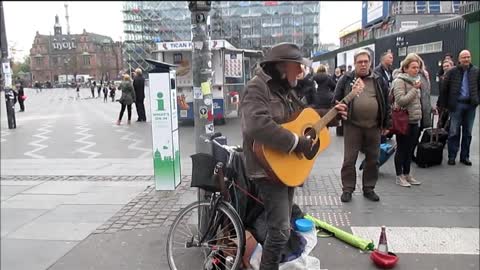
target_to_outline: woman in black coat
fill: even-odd
[[[313,77],[313,80],[317,83],[316,91],[312,91],[308,102],[313,108],[318,109],[327,109],[331,108],[331,103],[333,98],[333,94],[336,85],[332,78],[326,73],[326,68],[324,65],[320,65],[316,73]]]
[[[332,77],[327,74],[325,65],[320,65],[316,74],[312,77],[316,84],[316,90],[312,91],[310,96],[307,99],[309,106],[315,109],[320,115],[320,116],[324,116],[332,107],[332,102],[336,85]],[[337,126],[339,122],[335,119],[328,124],[328,126]]]

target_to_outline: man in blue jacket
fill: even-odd
[[[472,130],[476,112],[476,108],[480,100],[480,77],[478,67],[471,64],[471,53],[467,50],[462,50],[459,55],[459,65],[449,70],[445,75],[437,106],[443,109],[448,109],[451,120],[448,139],[448,165],[455,165],[455,161],[460,145],[460,127],[462,127],[461,134],[462,138],[461,143],[460,162],[468,166],[473,165],[469,159],[470,147],[472,136]]]

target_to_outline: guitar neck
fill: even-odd
[[[327,126],[327,124],[331,121],[337,116],[338,112],[334,107],[333,109],[329,110],[313,127],[317,133]]]
[[[338,112],[335,108],[333,108],[326,113],[313,127],[317,133],[327,126],[327,124],[331,121],[337,116]],[[346,104],[350,103],[357,94],[358,93],[352,92],[351,92],[341,100],[340,103]]]

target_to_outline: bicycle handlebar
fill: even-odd
[[[202,135],[199,136],[203,139],[204,139],[205,143],[213,143],[226,151],[230,154],[236,152],[237,147],[234,146],[224,145],[221,144],[215,139],[222,136],[222,133],[218,132],[217,132],[212,135],[208,136]]]

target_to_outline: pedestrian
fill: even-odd
[[[446,59],[448,60],[444,60],[442,64],[442,68],[443,72],[442,75],[439,76],[438,84],[439,94],[442,89],[443,85],[442,85],[444,81],[445,77],[445,75],[450,69],[454,67],[454,65],[453,61]]]
[[[374,72],[378,75],[383,78],[384,83],[387,85],[388,89],[390,89],[392,85],[393,77],[392,73],[393,71],[392,67],[393,65],[393,54],[390,51],[384,52],[381,57],[381,62],[374,70]]]
[[[418,75],[420,79],[420,86],[421,90],[420,92],[421,96],[420,103],[421,101],[422,111],[421,109],[422,117],[420,123],[419,132],[417,133],[417,137],[414,142],[414,146],[411,154],[412,156],[412,160],[416,161],[415,154],[415,150],[418,144],[419,139],[421,134],[424,129],[432,127],[432,113],[436,115],[437,113],[437,109],[431,105],[431,86],[430,77],[423,60],[421,57],[414,53],[413,52],[412,57],[416,57],[419,64],[419,70]]]
[[[109,87],[110,92],[110,96],[113,103],[116,100],[114,100],[115,98],[115,93],[116,89],[115,85],[113,81],[111,81]]]
[[[422,183],[416,180],[412,175],[410,170],[413,152],[417,141],[423,115],[422,111],[426,109],[422,105],[421,99],[422,93],[420,92],[426,89],[422,89],[421,85],[419,56],[411,52],[401,63],[400,72],[393,83],[393,94],[395,98],[394,108],[405,108],[408,112],[408,133],[404,135],[400,134],[396,134],[397,149],[395,155],[396,184],[405,187],[409,187],[412,185],[419,185]]]
[[[139,67],[135,71],[135,75],[133,83],[133,85],[135,92],[136,97],[135,104],[136,109],[138,117],[137,122],[146,122],[146,118],[144,102],[145,96],[144,90],[145,84],[145,80],[143,76],[142,71]]]
[[[316,110],[322,116],[324,116],[332,106],[332,101],[336,84],[332,78],[327,74],[327,70],[325,66],[321,64],[318,68],[316,74],[312,77],[317,86],[315,90],[309,95],[307,99],[308,101],[308,105]]]
[[[312,140],[304,136],[299,136],[280,126],[292,116],[303,108],[304,104],[299,100],[293,88],[298,84],[297,77],[302,71],[301,65],[310,66],[310,61],[302,57],[301,49],[296,45],[291,43],[280,43],[272,47],[265,59],[256,70],[256,75],[247,83],[241,103],[241,121],[243,140],[243,146],[246,162],[246,168],[247,176],[254,181],[258,187],[260,196],[263,201],[266,215],[267,232],[260,264],[260,269],[278,269],[281,258],[281,253],[290,238],[291,222],[290,218],[292,209],[294,193],[295,188],[287,186],[269,177],[266,171],[254,154],[252,145],[254,141],[275,149],[286,154],[294,152],[300,155],[309,152],[312,145]],[[346,116],[346,105],[339,103],[336,107],[342,115]]]
[[[476,108],[480,100],[480,79],[479,68],[471,64],[471,53],[467,50],[462,50],[459,55],[459,64],[451,69],[445,74],[438,102],[438,106],[444,109],[448,109],[450,116],[450,125],[448,139],[448,165],[455,165],[455,161],[460,145],[460,135],[461,137],[460,162],[468,166],[472,165],[470,159],[470,147],[472,136],[472,130],[476,112]]]
[[[303,67],[302,65],[302,73],[300,73],[297,79],[297,84],[294,88],[295,91],[299,99],[306,104],[308,103],[307,99],[307,95],[308,96],[315,91],[316,85],[315,87],[315,83],[313,80],[313,76],[309,67]]]
[[[131,124],[131,114],[132,104],[134,103],[135,99],[135,92],[132,85],[131,78],[128,74],[124,74],[123,76],[123,80],[119,88],[122,92],[121,99],[120,97],[119,101],[121,105],[121,108],[118,120],[117,121],[117,125],[120,125],[125,109],[126,108],[127,108],[128,118],[128,124]]]
[[[23,81],[22,83],[19,79],[16,83],[17,97],[20,108],[20,111],[18,112],[23,112],[25,111],[25,107],[24,102],[26,98],[26,96],[24,92]]]
[[[96,84],[96,81],[94,80],[90,87],[91,89],[92,98],[96,97],[94,96]]]
[[[341,76],[343,75],[341,70],[338,66],[337,68],[335,68],[333,79],[334,79],[335,84],[337,84],[340,79]]]
[[[76,85],[76,89],[77,99],[80,98],[80,83],[77,82]]]
[[[449,129],[449,122],[450,124],[449,118],[449,114],[448,109],[439,107],[438,104],[438,98],[437,101],[437,109],[439,112],[439,118],[437,126],[439,128],[444,128],[448,133]],[[452,68],[453,68],[454,64],[452,61],[447,59],[446,61],[445,59],[442,65],[443,71],[443,75],[441,75],[438,82],[439,96],[443,94],[439,93],[442,91],[445,77],[445,74]]]
[[[439,69],[436,75],[436,81],[439,82],[445,73],[444,69],[443,68],[443,63],[446,61],[452,61],[450,62],[454,63],[453,55],[450,53],[446,53],[440,63],[442,63],[439,65]]]
[[[108,86],[107,88],[108,82],[105,82],[103,87],[104,103],[107,103],[108,95]]]
[[[37,81],[35,81],[34,86],[35,89],[37,94],[41,92],[41,87],[39,82]]]
[[[101,93],[103,85],[103,78],[100,82],[100,83],[97,87],[97,98],[100,98],[101,97]]]
[[[347,72],[342,77],[337,84],[334,95],[334,101],[339,101],[352,91],[352,84],[359,80],[365,85],[364,92],[354,99],[349,103],[348,118],[347,122],[342,120],[344,132],[344,158],[341,171],[342,187],[343,192],[341,196],[341,202],[349,202],[352,198],[352,194],[355,189],[356,183],[356,163],[359,151],[363,150],[366,156],[362,177],[363,187],[363,196],[372,201],[379,201],[379,197],[374,191],[376,183],[378,179],[378,168],[377,163],[379,155],[380,136],[388,134],[388,128],[390,127],[389,116],[390,107],[388,103],[388,90],[383,82],[383,79],[379,76],[370,68],[372,59],[370,53],[366,50],[361,49],[354,54],[354,62],[355,68],[352,72]]]

